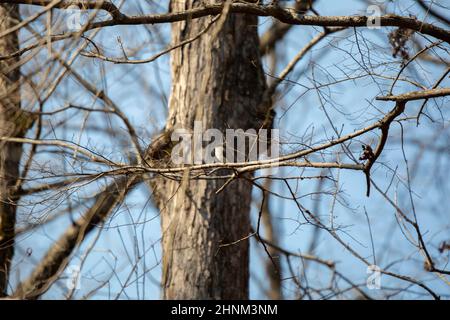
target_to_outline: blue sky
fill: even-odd
[[[331,44],[325,40],[313,49],[289,77],[290,82],[282,85],[280,98],[277,104],[277,127],[281,130],[282,140],[291,143],[301,136],[312,136],[315,144],[336,135],[329,122],[344,134],[368,124],[392,107],[392,103],[375,101],[375,97],[387,91],[391,82],[377,77],[358,77],[361,73],[361,62],[378,65],[372,69],[382,75],[395,74],[400,62],[393,60],[387,38],[390,28],[378,30],[350,29],[336,34]],[[122,299],[133,298],[158,299],[160,295],[159,283],[161,259],[159,217],[151,202],[149,189],[143,184],[131,193],[99,234],[99,239],[92,233],[71,260],[70,265],[78,265],[86,249],[92,250],[82,266],[81,288],[74,293],[79,299],[109,278],[108,282],[92,299],[116,298]],[[366,259],[384,267],[392,263],[390,270],[426,281],[437,292],[450,294],[449,285],[437,277],[423,271],[423,260],[402,232],[395,215],[395,211],[373,187],[370,199],[365,196],[365,178],[361,172],[335,171],[325,173],[336,179],[343,196],[336,201],[329,195],[320,198],[313,194],[317,187],[316,179],[290,183],[293,188],[298,187],[303,205],[310,209],[316,207],[321,218],[343,228],[339,235]],[[125,66],[79,58],[75,64],[82,75],[105,90],[127,115],[142,136],[144,143],[164,126],[170,82],[169,56],[164,56],[150,64]],[[412,179],[414,204],[420,223],[427,238],[434,244],[448,239],[450,223],[448,212],[448,183],[438,181],[440,176],[445,176],[449,160],[430,153],[422,156]],[[158,29],[138,26],[111,27],[99,33],[95,39],[109,55],[116,56],[122,54],[118,48],[119,36],[125,49],[141,47],[135,58],[147,57],[163,48],[169,37],[168,25]],[[307,253],[314,228],[305,224],[296,206],[292,201],[272,198],[271,207],[282,246],[293,252]],[[397,168],[399,176],[406,180],[407,173],[399,138],[400,126],[396,126],[379,164],[374,167],[373,179],[382,188],[386,188],[390,183],[402,209],[411,210],[408,193],[401,180],[395,179],[391,182],[392,169]],[[24,257],[19,250],[16,256],[17,271],[23,276],[71,221],[65,216],[20,238],[20,247],[23,252],[32,247],[32,257]],[[322,230],[313,253],[325,259],[336,261],[338,270],[357,283],[365,283],[367,275],[366,266]],[[117,157],[123,157],[123,147],[130,143],[119,135],[112,139],[94,131],[86,131],[79,137],[69,129],[66,134],[60,129],[52,133],[58,138],[74,139],[100,150],[104,148]],[[293,29],[277,49],[279,56],[276,74],[321,28],[298,26]],[[263,291],[266,276],[262,267],[267,258],[261,246],[252,241],[250,295],[254,299],[266,298]],[[432,139],[437,143],[447,140],[445,132],[448,122],[443,120],[432,123],[426,120],[419,126],[404,124],[404,135],[411,139]],[[58,94],[47,103],[49,109],[60,107],[62,103],[69,101],[87,105],[99,105],[71,79],[62,84]],[[366,13],[366,4],[362,1],[319,1],[316,9],[323,15],[355,15]],[[430,86],[442,70],[425,62],[415,64],[404,73]],[[328,284],[330,273],[323,267],[310,266],[307,277],[311,284]],[[71,197],[74,205],[90,205],[85,199],[96,187],[89,187],[74,192]],[[325,89],[322,96],[314,89],[305,93],[304,86],[312,87],[315,83],[327,84],[347,77],[353,75],[356,80],[339,82]],[[355,155],[359,154],[362,143],[376,144],[378,132],[372,132],[350,146]],[[410,10],[415,11],[410,0],[389,4],[393,11],[404,15]],[[424,298],[422,289],[414,285],[396,298]],[[321,174],[318,170],[283,169],[281,174],[287,176],[302,174],[311,176]],[[44,298],[59,298],[66,282],[64,278],[46,294]],[[70,161],[41,155],[41,159],[56,167],[71,166]],[[285,297],[295,298],[295,289],[291,281],[287,280],[283,282]],[[382,275],[382,286],[393,287],[399,286],[399,280]],[[406,159],[417,159],[417,148],[405,146]],[[103,114],[90,116],[84,120],[90,124],[104,121]],[[260,18],[260,30],[261,34],[273,21],[269,18]],[[429,112],[438,119],[440,111],[439,103],[432,103]],[[288,197],[287,189],[282,183],[274,182],[274,189]],[[411,85],[400,84],[394,92],[398,93],[416,89]],[[127,3],[127,12],[137,11],[134,0]],[[421,103],[410,104],[408,112],[414,113]],[[328,191],[333,192],[333,183],[326,182],[322,185]],[[369,291],[373,297],[381,297],[385,291]],[[255,223],[258,209],[256,202],[251,217]],[[286,263],[283,259],[283,277],[289,277]],[[300,273],[302,264],[294,260],[295,271]],[[123,129],[123,125],[112,118],[113,127]],[[44,214],[50,210],[37,206]],[[350,161],[340,152],[346,163]],[[255,200],[261,196],[255,191]],[[433,254],[437,254],[437,248],[433,247]],[[356,46],[356,38],[362,47]],[[284,152],[293,146],[287,145]]]

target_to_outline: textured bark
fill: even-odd
[[[189,181],[180,188],[180,182],[160,178],[154,186],[157,202],[161,212],[163,259],[163,273],[162,277],[163,299],[248,299],[249,245],[247,239],[226,247],[219,246],[236,241],[248,235],[250,230],[249,216],[251,197],[251,185],[243,180],[235,180],[221,193],[215,194],[225,181],[218,180],[201,180]],[[202,121],[205,129],[216,128],[223,131],[227,128],[259,129],[264,121],[267,110],[260,105],[265,88],[265,80],[260,61],[259,42],[257,31],[257,17],[240,14],[232,14],[227,19],[218,34],[214,26],[198,40],[171,53],[172,85],[167,128],[179,127],[193,129],[195,121]],[[178,43],[197,34],[206,27],[212,18],[207,17],[185,22],[175,22],[172,27],[172,38],[174,43]],[[204,5],[203,0],[172,1],[172,11],[180,11]]]
[[[21,144],[13,143],[0,143],[0,296],[6,296],[8,287],[8,278],[11,262],[14,252],[14,232],[16,216],[16,200],[12,193],[13,187],[16,183],[19,172],[19,164],[22,152]],[[21,125],[21,121],[24,120],[20,110],[19,73],[16,59],[0,62],[0,136],[19,136],[22,134]],[[15,24],[14,21],[18,19],[18,9],[17,5],[2,4],[0,7],[0,33],[10,28]],[[17,51],[19,47],[18,42],[18,32],[13,32],[0,38],[0,54],[5,55]]]

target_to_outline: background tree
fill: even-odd
[[[14,252],[15,240],[15,236],[14,232],[16,219],[16,198],[14,194],[14,190],[19,178],[19,165],[22,149],[22,145],[19,143],[1,141],[0,146],[0,188],[0,297],[5,296],[8,289],[7,285],[10,266]],[[0,136],[9,137],[23,137],[27,124],[26,117],[22,115],[20,107],[19,84],[19,58],[13,58],[7,62],[2,60],[0,64]],[[5,55],[15,52],[19,49],[18,32],[9,30],[18,22],[18,5],[2,4],[0,7],[0,32],[5,35],[0,39],[0,51]]]

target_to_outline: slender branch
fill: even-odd
[[[432,8],[433,1],[431,1],[430,5],[424,4],[426,3],[422,0],[417,0],[418,4],[425,10],[430,14],[436,18],[444,22],[448,25],[450,25],[450,19],[444,16],[437,11],[433,9]]]
[[[366,16],[317,16],[299,15],[294,11],[271,5],[266,6],[249,3],[233,3],[229,9],[230,13],[242,13],[255,15],[263,17],[272,17],[283,23],[293,25],[304,25],[328,27],[367,27],[370,17]],[[202,17],[221,14],[223,8],[223,4],[214,4],[183,11],[158,14],[143,15],[139,16],[129,16],[119,13],[111,19],[103,21],[90,22],[84,27],[84,31],[111,26],[124,25],[136,25],[169,23],[193,19],[197,19]],[[450,44],[450,31],[411,17],[405,17],[391,14],[379,17],[380,24],[384,27],[398,27],[407,28],[425,34],[429,35],[446,42]],[[0,57],[0,60],[19,56],[25,52],[44,44],[47,41],[56,41],[80,36],[80,32],[73,32],[60,35],[55,35],[37,44],[33,44],[14,53]],[[48,1],[19,0],[0,0],[0,3],[14,3],[38,5],[48,4]],[[116,12],[114,8],[107,5],[108,2],[104,2],[100,8],[110,12]],[[66,1],[65,4],[74,2],[79,3],[84,3],[84,1]],[[87,10],[93,6],[86,2]]]
[[[91,10],[94,9],[107,11],[115,19],[120,19],[124,16],[120,11],[113,3],[109,1],[97,0],[69,0],[59,1],[55,4],[53,0],[0,0],[0,3],[21,4],[33,5],[42,6],[47,6],[52,5],[54,8],[65,9],[72,6],[77,6],[81,9],[87,9]]]
[[[101,225],[109,216],[112,211],[121,203],[126,196],[136,185],[142,181],[143,176],[139,174],[121,177],[109,185],[100,193],[96,196],[94,204],[88,209],[84,215],[72,224],[47,252],[41,261],[26,280],[18,285],[13,295],[25,299],[36,299],[48,290],[48,289],[57,279],[60,273],[66,266],[72,253],[84,239],[88,233],[96,227]],[[165,132],[153,141],[153,142],[147,149],[145,158],[146,162],[151,162],[160,152],[163,147],[169,142],[170,132]]]
[[[438,89],[433,89],[418,91],[397,95],[380,96],[375,99],[385,101],[396,101],[396,107],[383,117],[379,124],[379,128],[381,129],[381,136],[377,146],[371,157],[369,157],[367,162],[364,167],[364,171],[366,175],[367,185],[367,196],[370,196],[370,171],[373,165],[381,154],[387,141],[390,126],[397,116],[398,116],[404,111],[406,103],[410,101],[440,97],[450,95],[450,88],[442,88]]]
[[[396,95],[380,96],[375,99],[385,101],[394,101],[399,102],[404,101],[404,102],[417,100],[433,98],[442,97],[450,95],[450,88],[438,88],[432,89],[427,90],[417,91]]]

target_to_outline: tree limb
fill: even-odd
[[[143,178],[143,174],[133,174],[133,175],[121,177],[106,187],[102,192],[98,194],[92,207],[88,209],[85,214],[71,225],[46,253],[40,264],[35,267],[29,278],[19,285],[13,295],[25,299],[36,299],[44,293],[57,278],[60,273],[66,266],[73,251],[95,227],[101,225],[109,216],[112,211],[124,200],[126,196],[135,186],[141,182]],[[150,162],[159,158],[163,149],[170,143],[170,131],[166,131],[153,141],[153,142],[147,149],[145,161]]]

